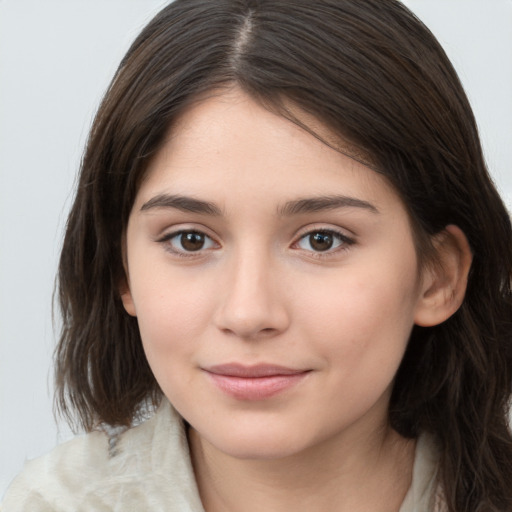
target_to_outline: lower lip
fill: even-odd
[[[274,396],[292,388],[306,377],[309,372],[296,373],[298,374],[268,376],[251,378],[222,375],[212,373],[208,373],[209,377],[218,388],[226,394],[239,400],[263,400]]]

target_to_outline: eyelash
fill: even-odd
[[[354,239],[349,237],[343,233],[334,229],[319,228],[317,229],[309,229],[306,233],[302,234],[296,242],[294,242],[293,246],[297,246],[300,242],[309,240],[309,245],[311,248],[311,237],[314,235],[318,235],[332,237],[333,241],[333,244],[338,244],[333,248],[329,247],[326,251],[317,251],[305,249],[310,255],[312,257],[320,259],[330,257],[347,250],[355,243]]]
[[[166,250],[176,256],[186,258],[196,257],[202,254],[206,250],[211,248],[201,248],[196,251],[189,251],[182,249],[176,249],[172,247],[171,242],[173,239],[182,236],[186,234],[203,236],[206,241],[206,239],[218,245],[213,239],[205,233],[199,230],[191,229],[183,229],[178,231],[172,232],[165,235],[157,241],[164,244]]]
[[[313,235],[329,236],[339,243],[332,249],[331,247],[324,251],[318,251],[305,249],[301,249],[309,253],[312,257],[320,259],[329,257],[339,252],[345,251],[356,242],[355,240],[334,229],[318,228],[320,229],[311,229],[300,236],[297,241],[292,244],[292,248]],[[176,256],[186,258],[191,258],[203,255],[204,251],[211,249],[213,247],[202,247],[196,251],[188,251],[184,249],[177,249],[171,246],[171,241],[176,238],[188,234],[201,236],[212,244],[220,245],[212,239],[214,238],[199,230],[191,229],[184,229],[172,232],[165,235],[157,241],[165,245],[166,250]],[[309,244],[311,248],[311,238]]]

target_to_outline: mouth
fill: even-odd
[[[311,370],[296,369],[276,365],[266,364],[247,366],[235,363],[211,366],[203,369],[216,387],[224,393],[238,400],[265,400],[290,389],[300,382],[309,374]]]

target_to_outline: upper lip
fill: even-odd
[[[289,368],[278,365],[270,364],[245,365],[237,363],[228,363],[230,364],[225,364],[210,366],[203,369],[208,372],[219,375],[244,378],[252,378],[276,376],[291,375],[303,373],[307,370]]]

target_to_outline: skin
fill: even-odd
[[[333,149],[290,122],[267,111],[240,91],[235,88],[200,101],[185,112],[150,165],[133,206],[126,234],[125,261],[127,280],[120,289],[126,312],[137,317],[148,361],[166,397],[190,424],[189,441],[201,498],[208,512],[236,510],[352,510],[398,510],[411,481],[415,444],[402,438],[389,427],[387,412],[393,381],[414,324],[431,325],[448,317],[458,306],[455,280],[461,279],[462,239],[456,228],[447,231],[446,266],[455,276],[420,272],[408,215],[396,192],[382,176]],[[236,362],[245,365],[268,363],[308,372],[296,385],[264,400],[242,400],[222,392],[212,381],[206,369],[216,365]],[[341,203],[315,211],[287,211],[286,205],[307,198],[331,197],[335,194],[345,198]],[[182,231],[204,233],[204,240],[187,251],[183,244]],[[209,203],[202,211],[185,211],[196,203],[169,201],[179,195]],[[323,250],[331,239],[333,247],[320,251],[310,234],[320,235]]]

